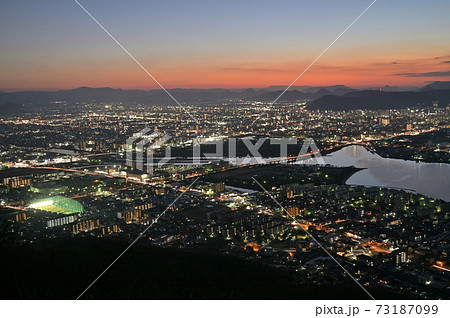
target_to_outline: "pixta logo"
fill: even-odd
[[[263,164],[278,163],[309,164],[314,164],[325,165],[325,162],[316,144],[312,138],[306,138],[303,143],[299,152],[294,155],[288,155],[288,146],[298,146],[297,138],[257,138],[255,142],[248,138],[228,138],[211,141],[205,138],[195,138],[192,143],[193,147],[193,164],[199,164],[201,159],[223,160],[235,165]],[[276,151],[272,151],[272,157],[265,157],[260,153],[260,149],[266,142],[271,146],[276,147]],[[215,153],[201,153],[201,145],[215,145]],[[237,156],[237,146],[239,140],[247,152],[245,157]],[[228,156],[224,158],[224,149],[228,150]],[[223,146],[227,143],[227,147]]]
[[[226,162],[238,166],[256,164],[270,164],[274,163],[299,164],[315,164],[324,165],[325,163],[315,142],[310,138],[306,138],[300,147],[296,138],[257,138],[253,139],[245,138],[224,138],[213,140],[210,138],[196,138],[192,140],[192,161],[186,161],[185,159],[177,163],[184,165],[200,165],[205,162],[220,161]],[[151,132],[151,128],[144,128],[126,140],[126,165],[145,172],[153,173],[154,167],[160,167],[178,158],[171,157],[171,148],[167,143],[172,137],[165,133],[157,131]],[[266,147],[273,147],[270,156],[264,156],[260,153],[260,149],[266,143]],[[210,150],[212,145],[215,149],[215,153],[205,153],[201,151],[202,145]],[[296,147],[297,151],[295,154],[288,154],[288,147]],[[158,154],[157,162],[154,162],[154,155],[157,150]],[[239,153],[245,153],[245,155],[238,156],[237,148],[239,148]],[[161,148],[164,148],[164,154],[162,154]],[[226,150],[227,155],[224,154]]]
[[[155,151],[163,147],[167,141],[171,139],[171,136],[165,133],[157,131],[150,133],[151,129],[149,128],[144,128],[126,140],[126,165],[134,168],[138,170],[145,171],[149,173],[153,173],[154,164],[153,159]],[[167,146],[165,149],[165,156],[157,162],[157,166],[161,166],[169,161],[171,157],[171,147]]]

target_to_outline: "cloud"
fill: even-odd
[[[450,55],[445,55],[447,56],[440,56],[433,58],[436,59],[445,59],[450,58]]]
[[[443,64],[449,64],[450,62],[448,59],[447,61],[440,62]]]
[[[394,74],[398,76],[413,77],[443,77],[450,76],[450,71],[436,71],[432,72],[416,73],[404,73]]]
[[[370,64],[376,66],[378,67],[379,66],[384,66],[399,65],[403,63],[397,61],[393,61],[391,62],[377,62]]]

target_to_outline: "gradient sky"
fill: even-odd
[[[371,2],[367,0],[299,0],[295,1],[235,0],[219,1],[177,0],[78,0],[89,11],[167,88],[262,87],[273,85],[289,85]],[[81,86],[148,89],[157,88],[156,84],[72,0],[0,0],[0,90],[47,90],[73,88]],[[386,85],[422,86],[427,81],[450,80],[450,0],[378,0],[314,65],[294,85],[324,85],[343,84],[356,87]]]

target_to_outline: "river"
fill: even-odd
[[[441,199],[450,202],[450,164],[438,163],[426,163],[400,159],[384,158],[377,154],[369,151],[364,147],[356,145],[352,145],[341,149],[323,157],[326,163],[335,166],[340,167],[353,166],[364,169],[353,174],[345,183],[349,185],[377,186],[382,187],[402,189],[407,191],[419,193],[437,199]]]

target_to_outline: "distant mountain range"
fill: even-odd
[[[47,91],[40,91],[4,92],[0,92],[0,103],[13,102],[24,104],[28,103],[43,104],[57,101],[76,102],[117,102],[153,104],[173,104],[172,99],[162,89],[145,91],[146,90],[131,90],[115,89],[107,87],[103,88],[97,88],[82,87],[69,90]],[[174,96],[181,102],[215,102],[233,99],[236,100],[257,96],[267,91],[260,89],[251,89],[232,90],[220,89],[169,89],[170,93]]]
[[[382,108],[411,106],[419,104],[431,105],[432,101],[438,101],[442,105],[450,104],[450,81],[430,83],[421,88],[386,86],[361,90],[340,85],[318,87],[306,86],[293,86],[278,100],[291,102],[300,101],[307,101],[308,108],[315,109],[344,109],[367,108]],[[101,88],[80,87],[72,90],[44,91],[0,92],[0,110],[0,114],[12,114],[25,112],[37,105],[43,105],[58,101],[64,101],[69,103],[78,102],[115,102],[153,104],[174,104],[171,98],[162,90],[131,90],[115,89],[107,87]],[[256,89],[252,88],[244,89],[169,89],[170,93],[181,102],[186,103],[202,102],[211,103],[233,100],[260,101],[270,102],[276,99],[284,90],[285,86],[271,86],[266,88]],[[26,108],[21,105],[31,105]]]
[[[308,109],[322,109],[339,110],[362,109],[377,109],[400,108],[417,105],[431,106],[433,101],[437,101],[441,105],[445,105],[450,104],[450,89],[445,90],[428,90],[417,92],[407,91],[409,92],[388,92],[368,90],[348,93],[342,96],[326,95],[316,99],[308,104]]]
[[[327,95],[331,95],[340,96],[350,92],[358,91],[357,90],[341,85],[326,87],[320,87],[308,88],[301,91],[296,89],[287,91],[280,97],[279,101],[288,101],[309,100],[318,98]],[[285,88],[283,90],[271,91],[262,93],[256,96],[252,96],[246,99],[248,100],[265,101],[272,101],[276,99],[283,92]]]
[[[450,89],[450,81],[435,81],[437,82],[433,82],[425,86],[421,89],[421,91],[438,90],[446,90]]]

